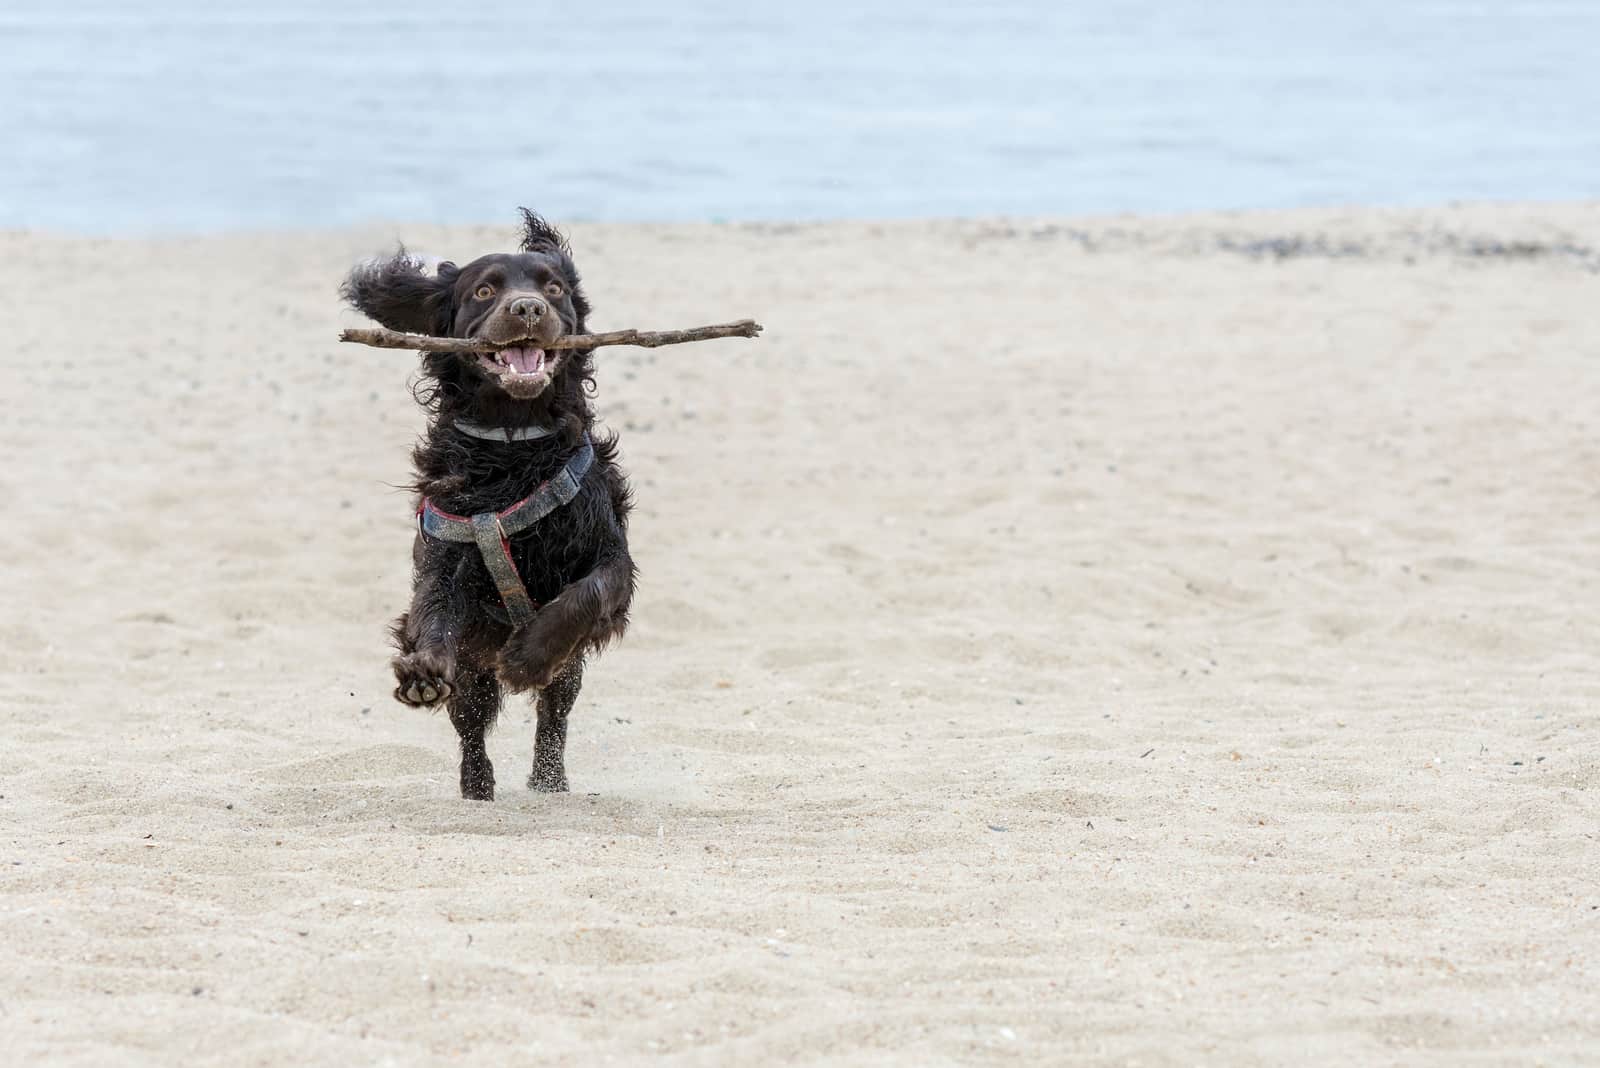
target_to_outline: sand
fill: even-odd
[[[1600,204],[1129,219],[572,228],[601,329],[760,318],[765,339],[603,354],[599,405],[638,488],[631,540],[643,573],[632,632],[593,668],[573,722],[567,797],[522,791],[534,730],[525,700],[510,703],[490,744],[503,789],[492,805],[458,800],[450,724],[391,701],[384,627],[405,603],[411,527],[403,481],[421,418],[406,391],[413,355],[338,345],[335,286],[346,265],[403,237],[419,251],[462,258],[508,246],[511,229],[407,226],[156,241],[0,234],[0,282],[10,301],[0,438],[5,608],[0,630],[0,1062],[60,1065],[555,1064],[1562,1064],[1600,1061],[1600,414]]]

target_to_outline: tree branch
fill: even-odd
[[[755,338],[761,331],[763,326],[746,318],[737,322],[666,331],[623,330],[594,334],[566,335],[542,345],[546,350],[577,349],[617,345],[629,345],[649,348],[726,337]],[[342,331],[338,340],[383,348],[413,349],[440,352],[485,352],[499,347],[474,338],[438,338],[383,329],[350,328]]]

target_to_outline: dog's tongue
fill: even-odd
[[[517,374],[535,374],[543,369],[546,353],[542,348],[524,347],[516,347],[503,350],[502,355],[510,368]]]

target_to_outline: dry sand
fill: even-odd
[[[404,236],[417,250],[463,258],[509,245],[511,229],[385,228],[129,242],[0,234],[0,277],[11,311],[3,376],[0,884],[0,1060],[6,1064],[247,1065],[478,1063],[865,1064],[1595,1063],[1600,1060],[1600,443],[1600,204],[1089,221],[573,228],[601,329],[760,317],[768,336],[667,351],[603,351],[599,404],[638,487],[636,629],[593,669],[572,726],[570,797],[523,793],[533,725],[519,698],[490,742],[504,789],[493,805],[457,799],[452,728],[389,700],[384,625],[405,604],[411,523],[401,483],[420,418],[406,390],[412,355],[338,345],[334,286],[347,264]]]

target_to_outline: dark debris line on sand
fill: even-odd
[[[1447,233],[1411,233],[1399,236],[1398,247],[1384,247],[1367,242],[1348,240],[1331,241],[1324,235],[1242,239],[1219,235],[1216,245],[1220,250],[1244,255],[1254,259],[1337,258],[1379,258],[1386,252],[1400,252],[1408,261],[1420,255],[1438,255],[1476,259],[1537,260],[1566,260],[1590,272],[1600,272],[1600,250],[1571,242],[1505,241]]]
[[[1393,259],[1411,263],[1422,257],[1441,256],[1479,261],[1492,260],[1517,262],[1548,261],[1565,262],[1591,273],[1600,273],[1600,249],[1568,240],[1507,240],[1439,230],[1400,230],[1375,238],[1336,238],[1320,233],[1264,236],[1213,231],[1177,236],[1148,234],[1115,226],[1099,230],[1053,224],[1026,226],[998,224],[986,226],[967,238],[969,247],[988,241],[1026,238],[1039,241],[1069,241],[1088,253],[1163,250],[1195,255],[1218,252],[1259,260],[1284,261],[1298,259]]]

